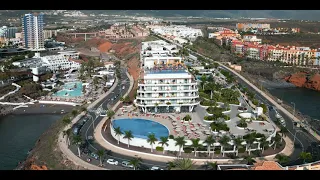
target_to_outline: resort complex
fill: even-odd
[[[186,68],[181,57],[177,56],[177,47],[174,45],[170,45],[163,41],[153,41],[149,42],[143,42],[141,53],[141,64],[142,64],[138,86],[137,94],[135,102],[141,111],[145,113],[149,112],[158,113],[189,112],[192,112],[199,103],[198,87],[194,77]]]
[[[294,104],[294,110],[288,109],[268,92],[266,88],[256,86],[260,81],[261,71],[251,77],[249,70],[256,60],[279,61],[269,67],[271,69],[281,66],[284,72],[288,64],[301,65],[319,65],[320,54],[316,49],[305,47],[275,46],[263,44],[265,40],[256,36],[266,33],[271,36],[278,28],[273,29],[263,21],[254,23],[243,23],[243,19],[239,20],[235,29],[198,24],[196,17],[181,18],[174,24],[169,20],[150,21],[134,15],[132,22],[121,15],[104,15],[100,13],[64,10],[50,12],[75,19],[79,14],[83,19],[78,21],[55,23],[54,26],[63,26],[62,30],[53,28],[48,22],[44,27],[43,17],[44,13],[25,14],[22,18],[22,44],[7,41],[0,50],[2,53],[0,65],[0,113],[6,116],[10,113],[20,115],[30,114],[33,120],[52,120],[46,117],[61,118],[52,127],[38,139],[35,147],[26,152],[29,156],[25,162],[19,162],[17,167],[28,166],[32,169],[146,170],[284,170],[319,169],[320,149],[319,136],[301,120]],[[18,29],[1,25],[0,37],[11,39]],[[100,18],[93,23],[98,25],[87,24],[86,16],[91,21],[96,16]],[[8,52],[11,47],[17,51],[16,57]],[[178,25],[186,20],[191,22],[186,25]],[[288,32],[299,33],[288,28]],[[218,23],[219,19],[209,20]],[[77,26],[84,23],[89,26]],[[242,61],[249,62],[244,66]],[[259,61],[262,68],[266,67]],[[38,115],[39,111],[43,116]]]

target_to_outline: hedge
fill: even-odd
[[[163,147],[159,146],[157,146],[156,149],[156,151],[161,151],[161,152],[165,149]]]

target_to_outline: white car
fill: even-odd
[[[108,158],[107,163],[113,165],[118,165],[118,161],[117,161],[113,159],[109,159]]]
[[[150,170],[164,170],[156,166],[153,166],[153,168],[152,166]]]

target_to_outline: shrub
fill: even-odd
[[[169,138],[170,139],[174,139],[174,136],[173,135],[169,135],[168,139]]]
[[[192,148],[184,148],[184,153],[192,153],[193,149],[192,151]]]
[[[205,115],[204,120],[211,121],[215,120],[214,116],[206,116]]]
[[[156,151],[159,151],[161,152],[165,149],[163,147],[159,146],[157,146],[156,149]]]
[[[239,148],[238,151],[238,153],[244,153],[245,152],[245,148]]]
[[[221,152],[220,148],[219,150],[217,150],[213,153],[216,154],[220,154]]]

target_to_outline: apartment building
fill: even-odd
[[[57,34],[57,30],[43,30],[43,38],[45,39],[49,39],[53,37],[54,35],[56,38]]]
[[[244,35],[243,38],[244,43],[245,42],[249,42],[254,44],[258,43],[256,44],[261,44],[262,40],[263,39],[258,39],[257,36],[253,35]]]
[[[185,26],[186,25],[172,25],[168,26],[153,26],[151,29],[153,32],[164,36],[173,36],[185,39],[192,41],[194,41],[197,37],[202,36],[203,36],[201,29],[197,29]]]
[[[236,29],[242,31],[246,31],[250,29],[270,29],[270,24],[266,24],[252,23],[237,23],[236,25]]]
[[[143,42],[140,57],[141,55],[142,70],[141,68],[140,76],[135,104],[142,112],[161,113],[186,112],[192,112],[199,103],[199,97],[197,83],[194,76],[188,72],[182,60],[182,58],[174,55],[177,51],[175,45],[169,44],[163,41],[151,41],[147,42]]]
[[[24,47],[33,51],[40,51],[45,50],[44,46],[43,29],[43,23],[44,25],[43,18],[43,14],[38,14],[34,13],[36,14],[25,14],[22,18],[22,29],[23,43]]]
[[[43,66],[53,71],[61,70],[78,69],[80,68],[82,61],[83,60],[79,60],[79,53],[72,51],[67,51],[65,52],[59,52],[59,54],[57,55],[53,55],[41,57],[41,60],[43,63],[42,67]]]

